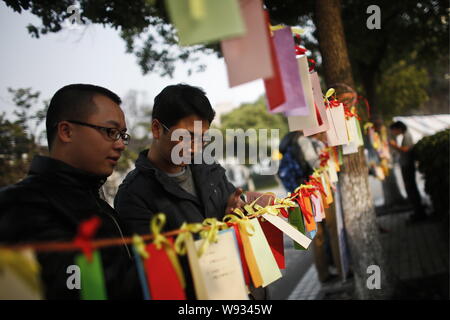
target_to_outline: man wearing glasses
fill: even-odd
[[[216,218],[220,220],[234,208],[242,206],[243,202],[240,198],[242,190],[236,188],[227,180],[224,169],[219,164],[194,164],[193,158],[197,152],[201,152],[204,145],[204,135],[214,118],[215,113],[203,91],[198,88],[182,84],[167,86],[154,100],[151,128],[153,139],[150,149],[141,152],[135,164],[136,168],[129,173],[119,188],[114,203],[119,215],[132,226],[133,231],[142,234],[150,233],[150,219],[156,214],[161,212],[166,215],[165,231],[179,229],[184,222],[191,223],[200,223],[206,218]],[[177,140],[177,132],[186,133]],[[189,298],[194,298],[188,288],[187,293]],[[179,161],[179,159],[185,159],[193,161]],[[181,152],[171,152],[178,149]]]
[[[76,235],[80,223],[96,216],[102,220],[94,238],[123,238],[130,235],[117,213],[99,195],[99,189],[113,170],[130,139],[126,131],[125,117],[120,107],[121,100],[117,95],[107,89],[97,86],[85,84],[72,84],[64,87],[57,91],[51,100],[46,117],[46,126],[49,151],[49,156],[36,156],[33,160],[27,177],[14,185],[8,186],[0,190],[0,244],[12,244],[48,241],[72,241]],[[124,244],[99,249],[102,261],[107,297],[111,299],[142,298],[135,267],[128,246]],[[67,285],[67,268],[75,264],[74,256],[80,252],[65,251],[63,252],[38,252],[37,257],[41,267],[41,273],[46,299],[80,299],[80,290]]]

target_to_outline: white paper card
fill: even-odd
[[[217,242],[209,244],[208,248],[198,260],[200,270],[203,278],[208,300],[248,300],[248,296],[241,264],[239,251],[234,230],[235,229],[228,229],[219,232]],[[198,250],[202,244],[204,239],[195,241],[195,245]]]
[[[263,217],[272,224],[279,229],[293,240],[299,244],[306,249],[308,248],[311,242],[311,239],[310,239],[304,235],[294,227],[280,217],[269,214],[264,214]]]

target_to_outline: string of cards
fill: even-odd
[[[185,299],[186,280],[179,259],[179,255],[187,255],[197,299],[248,299],[248,289],[251,282],[254,287],[265,287],[282,277],[280,270],[285,268],[283,233],[293,240],[295,249],[306,250],[317,232],[317,224],[325,218],[325,210],[333,201],[333,183],[337,182],[343,155],[357,152],[363,141],[358,117],[354,110],[349,110],[337,100],[332,88],[323,96],[318,75],[309,66],[306,51],[295,44],[293,35],[303,32],[294,28],[278,26],[272,27],[261,0],[192,0],[186,1],[166,0],[168,13],[178,33],[180,45],[187,46],[220,41],[227,68],[230,87],[258,79],[263,79],[266,91],[268,110],[273,113],[282,112],[288,119],[290,131],[303,130],[305,136],[326,132],[328,147],[321,155],[321,167],[314,172],[309,181],[283,199],[277,198],[272,194],[265,194],[254,199],[247,199],[248,203],[243,209],[235,209],[233,214],[225,216],[223,221],[209,218],[200,224],[184,224],[181,229],[168,233],[161,233],[165,222],[165,215],[161,213],[152,217],[150,234],[124,240],[132,245],[143,294],[145,299]],[[42,288],[39,284],[39,267],[33,253],[39,250],[39,245],[29,243],[23,251],[10,247],[0,247],[0,288],[9,288],[0,292],[0,299],[14,288],[28,298],[42,298]],[[93,252],[86,252],[76,255],[74,263],[81,268],[81,299],[107,299],[101,261],[101,247],[96,240],[92,240]],[[81,250],[75,242],[64,246],[64,250]],[[123,245],[123,239],[115,239],[117,245]],[[55,242],[55,251],[62,250]]]

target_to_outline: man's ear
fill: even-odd
[[[159,123],[156,119],[153,119],[151,124],[151,128],[152,134],[154,139],[159,139],[160,137],[160,129],[162,129]]]
[[[57,128],[57,136],[60,141],[64,143],[68,143],[72,142],[72,138],[73,134],[72,127],[69,122],[64,121],[62,121],[58,123]]]

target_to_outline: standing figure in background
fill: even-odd
[[[425,219],[426,215],[424,207],[422,204],[421,197],[417,186],[415,174],[415,164],[412,149],[414,145],[412,137],[405,124],[400,121],[398,121],[390,125],[390,130],[394,136],[403,135],[403,139],[400,146],[393,140],[390,141],[390,145],[399,152],[400,158],[400,165],[403,179],[408,198],[412,205],[413,205],[414,211],[410,217],[409,222],[416,222]]]

